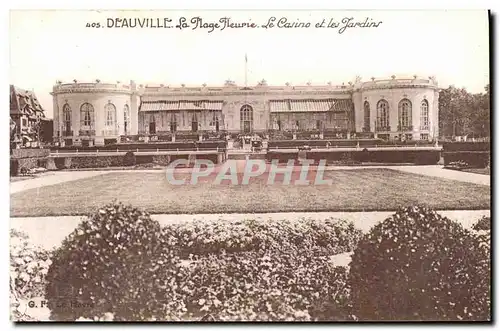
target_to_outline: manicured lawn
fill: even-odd
[[[16,193],[11,196],[11,216],[80,215],[95,212],[98,207],[115,200],[141,207],[154,214],[167,213],[232,213],[312,211],[392,211],[398,207],[413,204],[423,204],[438,210],[465,209],[490,209],[490,187],[385,169],[326,170],[323,178],[332,180],[333,185],[283,185],[282,180],[272,185],[267,185],[267,175],[250,180],[250,185],[230,185],[227,180],[221,184],[214,183],[215,174],[209,178],[200,178],[197,185],[173,185],[168,182],[164,173],[113,173]],[[175,179],[188,178],[187,174],[177,175]]]

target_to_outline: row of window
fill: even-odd
[[[398,105],[398,124],[399,126],[398,131],[409,129],[412,125],[412,103],[407,99],[402,99]],[[389,121],[389,104],[386,100],[382,99],[377,102],[376,128],[387,128],[390,126]],[[420,104],[420,124],[422,129],[428,129],[429,125],[429,106],[428,101],[424,99]],[[364,107],[364,128],[370,128],[370,104],[365,100]]]
[[[412,126],[412,104],[408,99],[404,99],[399,102],[398,109],[399,126],[398,130],[403,130]],[[389,128],[389,104],[386,100],[382,99],[377,104],[377,109],[376,128]],[[83,103],[80,108],[81,126],[90,128],[94,127],[94,107],[89,103]],[[240,110],[240,115],[241,127],[251,131],[253,122],[253,108],[245,104]],[[108,128],[116,128],[117,120],[116,122],[117,115],[116,108],[113,103],[108,103],[105,107],[105,126]],[[428,101],[424,99],[421,103],[420,108],[420,121],[422,128],[428,128],[429,124],[429,108]],[[66,103],[63,107],[63,115],[64,129],[71,132],[71,118],[72,114],[71,107]],[[130,110],[128,105],[124,105],[124,134],[127,134],[130,127]],[[365,100],[364,107],[364,128],[370,128],[370,104]],[[219,119],[214,112],[213,124],[218,123]],[[172,122],[176,128],[177,121],[174,116]],[[198,122],[195,113],[193,116],[193,122]],[[154,116],[151,116],[150,123],[154,123]],[[318,130],[321,126],[319,120],[317,124]],[[297,122],[297,128],[300,123]]]
[[[284,126],[282,121],[278,119],[278,120],[275,119],[273,123],[273,129],[275,130],[282,131]],[[301,127],[301,122],[298,120],[296,120],[292,125],[292,129],[299,130],[305,129],[302,125]],[[323,122],[320,120],[316,120],[315,129],[317,130],[321,130],[325,127],[323,127]]]
[[[156,124],[154,116],[151,116],[150,120],[149,125],[145,124],[148,129],[150,134],[155,134],[156,132]],[[201,123],[198,122],[197,117],[193,116],[191,123],[191,131],[196,132],[200,128],[201,124]],[[172,132],[176,132],[177,130],[177,121],[176,116],[172,116],[170,123],[170,131]],[[219,132],[221,125],[218,119],[214,120],[216,121],[210,122],[209,126],[210,125],[215,127],[216,132]]]
[[[222,113],[219,111],[214,111],[210,110],[209,118],[211,123],[219,122],[221,120],[218,113]],[[177,118],[178,114],[174,112],[170,114],[170,122],[178,123],[176,122],[178,122]],[[192,115],[191,120],[193,122],[198,122],[198,115],[195,111]],[[149,119],[149,123],[155,123],[156,119],[155,115],[150,115]],[[182,117],[183,121],[184,123],[184,117]],[[211,124],[209,125],[213,125],[215,124]]]
[[[94,127],[94,107],[89,103],[83,103],[80,108],[80,113],[81,125],[82,129],[88,128],[90,129]],[[110,102],[104,106],[105,114],[105,126],[108,128],[116,129],[117,121],[117,113],[115,105]],[[71,131],[72,113],[71,107],[66,103],[63,107],[63,120],[64,126],[63,130],[67,131],[67,132]],[[130,111],[129,107],[126,103],[123,110],[124,118],[124,134],[127,134],[130,128]]]
[[[240,109],[240,114],[241,128],[246,132],[251,132],[253,128],[253,110],[251,106],[245,105]],[[210,121],[209,125],[215,127],[216,132],[220,131],[221,122],[222,118],[219,118],[219,111],[210,111]],[[170,132],[177,132],[177,114],[172,113],[170,123]],[[154,115],[151,115],[149,119],[149,133],[156,133],[156,120]],[[198,131],[199,125],[197,113],[193,113],[191,123],[193,133],[194,132]]]

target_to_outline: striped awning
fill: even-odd
[[[321,99],[317,100],[274,100],[270,101],[270,109],[271,113],[280,113],[284,112],[288,113],[293,112],[326,112],[330,111],[339,112],[344,112],[352,110],[352,101],[349,99]]]
[[[141,103],[140,107],[140,111],[145,111],[149,112],[158,111],[168,111],[191,110],[189,111],[197,110],[201,111],[205,110],[222,111],[223,101],[146,101]]]
[[[351,99],[336,99],[331,108],[330,111],[337,112],[348,112],[353,110],[355,108]]]

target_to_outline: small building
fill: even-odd
[[[44,110],[37,98],[34,92],[22,89],[10,84],[10,117],[11,139],[11,144],[13,148],[28,147],[39,147],[41,142],[51,143],[53,134],[52,131],[53,121],[47,118]]]

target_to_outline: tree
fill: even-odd
[[[474,137],[488,137],[490,134],[490,89],[488,84],[484,93],[471,94],[464,88],[459,89],[453,86],[449,86],[448,88],[441,91],[439,97],[439,121],[442,135],[446,137],[464,135],[468,135]]]

